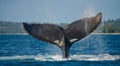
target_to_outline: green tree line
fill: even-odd
[[[120,33],[120,18],[115,20],[111,19],[110,19],[106,21],[102,21],[99,26],[94,32],[97,33]],[[16,22],[0,21],[0,34],[9,33],[26,33],[23,27],[22,23]],[[66,28],[66,25],[67,27],[68,23],[60,23],[59,26],[63,26],[61,27]]]
[[[103,29],[103,33],[120,33],[120,19],[115,19],[117,20],[110,19],[112,20],[109,19],[108,21],[104,21],[103,24],[102,28],[103,27],[102,31]]]

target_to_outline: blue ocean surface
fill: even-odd
[[[0,35],[0,66],[120,66],[120,34],[92,34],[85,38],[79,41],[74,44],[73,45],[70,50],[70,57],[68,60],[64,59],[62,59],[62,54],[61,49],[56,46],[52,44],[38,40],[29,35],[17,35],[13,34],[11,35],[7,34],[9,35]]]

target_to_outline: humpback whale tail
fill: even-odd
[[[98,13],[95,17],[85,18],[78,20],[75,21],[68,25],[66,29],[65,27],[65,29],[57,25],[53,24],[31,24],[23,23],[23,25],[26,31],[31,35],[36,38],[40,40],[44,40],[43,41],[51,43],[58,46],[60,48],[61,48],[63,54],[63,58],[68,58],[69,56],[69,52],[70,48],[74,43],[75,42],[82,39],[83,38],[88,35],[96,29],[100,22],[102,18],[102,13]]]

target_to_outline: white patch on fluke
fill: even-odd
[[[60,43],[59,40],[55,40],[54,42],[59,44]]]
[[[61,47],[63,43],[63,42],[58,40],[55,40],[54,42],[60,45]]]
[[[74,38],[69,41],[71,42],[73,42],[79,39],[76,38]]]

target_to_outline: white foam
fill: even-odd
[[[60,55],[25,55],[21,56],[6,56],[0,57],[0,60],[30,60],[43,61],[68,61],[66,60],[68,59],[62,59],[62,56]],[[82,61],[103,61],[114,60],[112,61],[116,60],[120,60],[120,55],[116,55],[104,54],[93,55],[89,55],[85,54],[86,55],[82,54],[84,55],[71,55],[69,59],[68,60],[73,60]]]
[[[21,60],[30,59],[34,59],[36,57],[32,55],[24,55],[22,56],[4,56],[0,57],[0,60]]]
[[[55,55],[43,56],[40,55],[36,57],[35,60],[42,61],[63,61],[62,56],[60,55]]]
[[[82,61],[80,60],[89,61],[101,61],[114,60],[119,60],[120,59],[120,55],[114,55],[104,54],[101,54],[97,55],[75,55],[71,56],[71,59],[75,60],[79,60]]]

